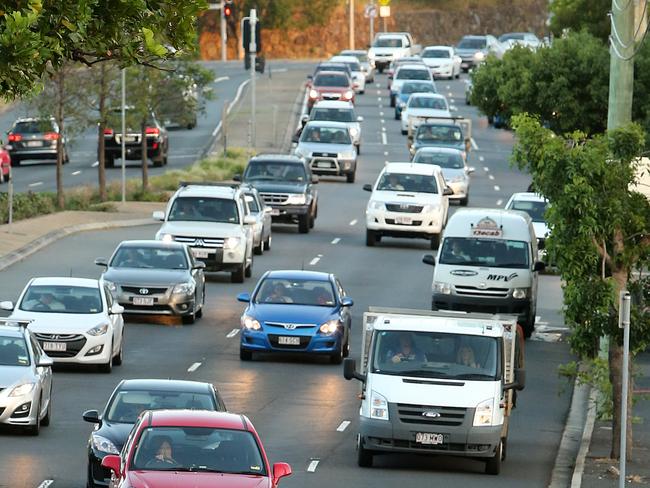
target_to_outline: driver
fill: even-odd
[[[391,190],[396,191],[403,191],[405,190],[404,186],[400,183],[400,181],[399,177],[395,174],[389,174],[388,177],[388,183]]]
[[[423,352],[413,344],[412,336],[408,333],[401,333],[398,338],[399,349],[396,351],[389,350],[387,354],[388,360],[393,363],[396,364],[406,361],[411,361],[426,362],[426,358]]]
[[[151,468],[164,469],[179,466],[179,463],[172,457],[173,455],[171,439],[167,436],[156,436],[153,440],[152,444],[153,444],[155,454],[153,458],[146,463],[146,468]]]
[[[291,303],[294,301],[290,297],[286,295],[285,290],[285,286],[281,283],[276,283],[273,287],[271,291],[270,295],[268,295],[264,301],[270,303]]]
[[[38,299],[29,300],[26,304],[29,309],[38,310],[65,311],[65,306],[60,301],[55,298],[53,294],[49,292],[45,292],[40,295]]]

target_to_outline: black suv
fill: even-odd
[[[10,154],[12,165],[17,166],[24,160],[51,160],[56,161],[57,157],[57,142],[60,138],[63,146],[63,164],[69,163],[69,158],[66,146],[66,140],[62,135],[58,125],[53,118],[20,118],[14,122],[13,126],[8,132],[8,143],[7,148]]]
[[[152,160],[155,167],[166,165],[168,160],[168,134],[166,128],[160,123],[155,115],[151,112],[146,123],[146,129],[147,157]],[[111,111],[105,133],[105,167],[112,168],[115,164],[115,159],[121,159],[121,129],[122,125],[120,108]],[[127,109],[126,118],[126,129],[125,144],[126,160],[142,160],[141,127],[136,115],[132,110]]]
[[[307,233],[313,228],[318,211],[318,195],[313,185],[318,182],[318,177],[312,174],[310,167],[304,159],[290,155],[262,154],[250,159],[242,177],[235,175],[235,180],[241,180],[257,189],[265,204],[272,208],[271,216],[273,222],[286,223],[298,223],[299,233]]]

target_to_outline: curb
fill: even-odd
[[[576,461],[570,487],[573,488],[580,488],[582,484],[582,477],[584,472],[586,456],[588,454],[597,413],[597,400],[598,394],[596,390],[592,389],[589,398],[589,405],[584,429],[579,452]]]
[[[0,272],[19,262],[51,244],[69,235],[86,231],[100,230],[125,227],[133,227],[152,224],[156,223],[150,219],[134,219],[132,220],[121,220],[110,222],[97,222],[66,227],[48,233],[32,241],[18,249],[0,257]]]

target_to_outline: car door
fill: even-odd
[[[35,373],[38,378],[38,382],[41,388],[41,403],[40,407],[42,412],[46,411],[51,400],[52,386],[52,370],[51,366],[38,366],[38,364],[45,353],[43,351],[39,343],[30,332],[29,334],[31,347],[33,352],[34,364],[34,369]]]
[[[190,265],[190,271],[195,284],[196,293],[196,297],[195,299],[197,304],[204,304],[205,300],[205,277],[203,269],[196,268],[197,262],[190,250],[188,246],[185,251],[188,262]]]
[[[113,297],[110,291],[104,286],[100,286],[100,292],[103,296],[103,300],[106,305],[105,313],[109,322],[110,322],[113,333],[113,355],[117,354],[122,346],[123,336],[123,331],[124,323],[122,314],[116,314],[112,313],[112,308],[114,304]]]
[[[440,190],[442,206],[443,206],[443,221],[445,226],[448,219],[449,197],[443,194],[444,189],[448,186],[441,171],[436,171],[436,178],[438,187]]]
[[[340,313],[342,322],[344,323],[349,335],[351,326],[351,312],[350,307],[341,307]],[[347,295],[338,278],[334,279],[335,288],[337,295],[338,302],[340,305],[341,300],[347,296]]]
[[[242,216],[241,223],[242,224],[247,242],[246,259],[252,261],[253,257],[254,237],[254,226],[244,224],[244,219],[249,215],[248,211],[248,207],[245,201],[244,195],[242,192],[237,199],[237,203],[239,207],[239,210]]]

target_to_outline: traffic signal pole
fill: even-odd
[[[256,59],[257,47],[256,30],[257,18],[256,9],[250,9],[250,42],[249,46],[251,73],[251,144],[252,148],[256,148]]]
[[[349,0],[349,49],[354,51],[355,47],[355,4],[354,0]]]
[[[225,0],[222,0],[221,5],[220,14],[220,20],[221,42],[221,61],[227,61],[227,30],[226,17],[224,9],[225,4]]]

